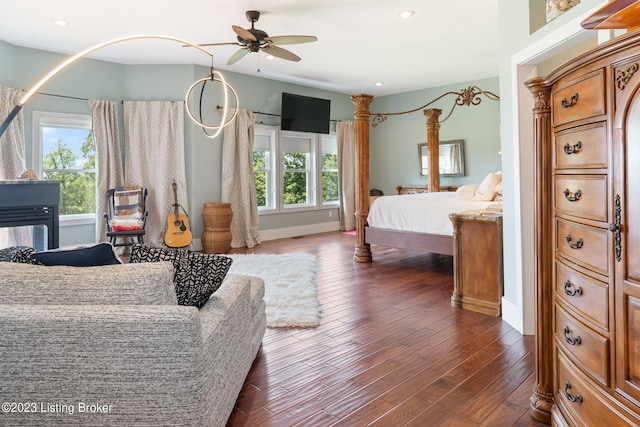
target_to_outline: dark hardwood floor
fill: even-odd
[[[452,257],[373,246],[374,262],[365,264],[353,262],[354,236],[333,232],[295,238],[267,241],[252,249],[233,249],[231,253],[272,253],[305,252],[318,255],[318,295],[323,308],[322,325],[311,329],[267,329],[262,348],[248,376],[227,426],[439,426],[543,426],[528,415],[529,399],[534,382],[534,341],[532,335],[524,337],[499,318],[450,307],[450,299],[453,286]]]

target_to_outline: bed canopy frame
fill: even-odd
[[[453,255],[453,240],[451,236],[377,229],[366,227],[370,205],[369,130],[386,120],[390,116],[408,114],[422,110],[426,118],[427,143],[429,152],[429,171],[439,170],[439,134],[440,124],[447,120],[457,106],[474,106],[480,104],[483,96],[496,101],[501,98],[491,92],[483,90],[476,86],[471,86],[459,92],[447,92],[419,107],[407,111],[388,113],[370,113],[370,105],[374,99],[373,95],[361,94],[351,96],[352,101],[355,105],[356,161],[356,208],[355,215],[356,237],[354,260],[358,262],[372,262],[370,244],[375,243],[398,247],[421,250],[448,255]],[[426,108],[437,101],[451,95],[455,96],[454,102],[448,114],[441,120],[442,109]],[[439,191],[439,174],[429,173],[428,178],[428,186],[430,193]],[[374,119],[370,125],[372,115]]]

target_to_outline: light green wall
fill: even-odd
[[[426,118],[422,110],[412,113],[395,116],[388,116],[387,120],[370,129],[370,165],[371,187],[381,189],[386,194],[395,194],[394,185],[427,185],[427,178],[419,174],[418,144],[426,142]],[[463,139],[465,143],[465,165],[466,177],[441,178],[441,185],[462,185],[468,183],[479,183],[490,171],[499,171],[501,167],[499,130],[500,106],[499,101],[494,101],[482,96],[480,104],[476,106],[457,106],[448,119],[442,123],[439,131],[440,141]],[[413,110],[435,99],[448,92],[459,92],[471,86],[475,86],[498,95],[498,77],[490,79],[468,82],[377,98],[371,105],[371,112],[389,113]],[[441,121],[448,115],[457,97],[450,95],[426,107],[442,109]]]
[[[583,0],[577,6],[531,33],[530,29],[540,25],[539,8],[545,8],[545,2],[541,0],[518,1],[508,0],[499,0],[499,59],[501,107],[502,161],[504,197],[504,217],[503,224],[504,246],[504,297],[523,310],[518,321],[509,320],[511,324],[527,333],[533,333],[531,327],[533,323],[534,261],[533,198],[534,184],[532,132],[528,129],[522,129],[523,133],[514,135],[514,112],[520,111],[514,100],[523,89],[513,77],[518,75],[511,60],[522,51],[549,39],[554,45],[563,46],[562,37],[552,37],[558,33],[564,31],[571,25],[576,25],[576,19],[607,1]],[[559,48],[565,52],[554,58],[545,59],[537,74],[543,74],[556,65],[585,51],[593,42],[587,42],[574,47]],[[522,114],[531,114],[533,99]],[[550,45],[543,45],[540,50],[555,48]],[[537,12],[530,15],[530,8]]]
[[[31,140],[32,112],[37,110],[46,111],[88,114],[88,105],[86,99],[131,100],[183,100],[187,89],[196,80],[208,76],[209,68],[191,65],[125,65],[90,59],[82,59],[66,69],[43,87],[40,92],[83,98],[79,100],[41,95],[36,95],[24,108],[27,164],[31,167]],[[222,135],[212,140],[205,137],[201,129],[189,120],[185,120],[185,145],[190,224],[195,237],[200,237],[204,227],[201,215],[203,203],[220,201],[221,151]],[[279,114],[281,92],[288,92],[331,100],[331,119],[336,120],[353,119],[354,106],[348,95],[229,72],[223,72],[228,81],[237,91],[241,107],[254,111]],[[56,53],[19,47],[0,41],[0,84],[9,87],[27,89],[67,57]],[[334,209],[330,217],[326,210],[263,216],[259,219],[261,230],[310,225],[336,221],[338,212]],[[93,227],[78,226],[61,230],[61,246],[93,242]],[[121,140],[123,145],[122,110],[120,116]],[[269,120],[269,116],[258,116],[258,120]]]

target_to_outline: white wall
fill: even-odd
[[[533,193],[535,178],[533,168],[532,114],[533,100],[522,82],[547,70],[544,66],[539,72],[536,65],[550,62],[560,54],[564,58],[575,57],[590,45],[584,41],[596,37],[595,32],[582,30],[578,23],[606,1],[582,0],[580,4],[554,20],[531,33],[530,7],[544,7],[544,1],[532,0],[527,2],[508,0],[499,0],[501,127],[503,146],[502,164],[504,184],[504,235],[505,295],[503,299],[503,319],[525,334],[534,334],[534,242]]]

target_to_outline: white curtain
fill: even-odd
[[[462,167],[461,162],[460,144],[451,144],[450,157],[451,171],[457,173],[461,172]]]
[[[230,203],[233,215],[230,228],[232,236],[231,248],[246,247],[251,248],[259,243],[259,226],[255,180],[253,166],[254,127],[255,116],[253,112],[241,108],[233,122],[225,127],[222,154],[222,190],[221,197],[222,201]]]
[[[96,183],[96,242],[106,241],[106,226],[103,214],[108,211],[106,193],[108,189],[124,185],[123,178],[123,172],[119,138],[118,113],[118,106],[116,101],[88,100],[91,114],[93,137],[96,149],[96,166],[97,170]]]
[[[356,202],[355,198],[356,174],[356,158],[355,121],[351,120],[349,121],[338,121],[337,128],[338,162],[338,168],[340,188],[340,229],[343,231],[355,230],[355,214]]]
[[[0,180],[6,180],[17,179],[25,168],[24,119],[22,109],[15,117],[0,139]],[[30,232],[30,227],[20,227],[16,228],[0,228],[0,248],[18,245],[29,245],[31,241]],[[0,86],[0,122],[4,120],[18,103],[21,95],[21,91],[16,89]]]
[[[145,242],[159,245],[163,244],[168,216],[173,213],[173,198],[172,183],[176,180],[178,203],[188,212],[185,164],[184,139],[184,106],[183,102],[157,101],[147,102],[137,101],[124,101],[125,154],[125,185],[139,185],[149,190],[146,207],[149,214],[146,225]]]

